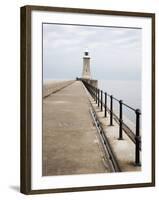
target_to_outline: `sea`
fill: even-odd
[[[119,100],[123,100],[124,103],[131,107],[135,109],[140,109],[141,111],[141,81],[135,80],[98,80],[98,88],[102,89],[104,93],[105,92],[106,92],[110,95],[114,95],[112,96]],[[131,122],[135,123],[136,116],[134,111],[124,106],[123,107],[123,118],[129,119]],[[117,101],[113,100],[114,113],[119,114],[119,104]],[[108,96],[108,107],[110,106],[110,102],[109,100],[110,98]]]

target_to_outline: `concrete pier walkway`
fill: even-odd
[[[95,126],[93,124],[92,118],[89,111],[90,103],[86,92],[81,81],[75,81],[75,82],[62,89],[55,93],[43,99],[43,165],[42,163],[43,169],[42,170],[43,176],[58,175],[84,174],[93,173],[105,173],[110,171],[108,163],[103,160],[104,156],[99,143]]]
[[[69,80],[65,81],[48,81],[48,83],[44,83],[43,88],[43,98],[45,98],[49,96],[49,95],[59,91],[59,90],[64,88],[73,83],[74,82],[76,81],[73,80]]]

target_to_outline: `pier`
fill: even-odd
[[[68,82],[59,83],[61,89],[54,93],[57,83],[53,84],[53,82],[49,88],[52,87],[51,92],[47,97],[43,98],[43,176],[55,175],[76,174],[99,173],[105,173],[111,171],[107,159],[103,154],[97,135],[97,131],[92,118],[90,111],[90,102],[87,95],[86,89],[84,85],[81,81],[73,81],[68,86]],[[66,85],[66,87],[62,86]]]
[[[92,79],[90,69],[90,56],[86,51],[83,58],[83,66],[82,77],[75,80],[59,81],[52,81],[43,85],[43,128],[42,161],[42,176],[61,175],[88,174],[99,173],[125,172],[136,171],[140,171],[142,162],[141,153],[142,149],[141,144],[141,134],[140,121],[141,113],[139,109],[135,109],[128,105],[122,100],[117,98],[110,94],[98,88],[98,80]],[[129,120],[125,118],[123,111],[125,107],[131,111],[135,116],[136,121],[130,125]],[[114,108],[115,101],[118,105],[118,111],[116,112]]]
[[[50,93],[43,97],[43,176],[57,175],[76,174],[103,173],[108,173],[118,171],[137,171],[141,169],[141,167],[135,165],[135,145],[127,134],[123,133],[122,136],[122,140],[119,140],[119,125],[113,118],[112,121],[113,125],[110,125],[110,113],[107,109],[107,115],[105,118],[105,107],[104,103],[101,111],[101,103],[97,98],[97,96],[93,98],[93,94],[82,80],[78,80],[76,81],[68,81],[57,83],[51,83],[46,89],[50,88]],[[115,161],[112,162],[112,156],[104,145],[105,139],[101,139],[100,132],[98,129],[97,120],[94,118],[98,118],[101,127],[103,127],[103,133],[109,144],[116,163],[117,163],[117,168],[113,166]],[[92,87],[91,89],[96,87]]]

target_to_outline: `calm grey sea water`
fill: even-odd
[[[129,81],[117,80],[99,80],[98,83],[98,87],[104,91],[112,95],[116,98],[120,100],[124,100],[122,101],[135,109],[139,108],[140,110],[141,108],[141,81],[136,81],[127,80]],[[125,108],[124,109],[124,115],[133,122],[135,122],[135,116],[134,112],[129,109]],[[114,107],[116,112],[118,113],[119,107],[119,103],[115,101],[114,102]],[[108,104],[110,103],[108,100]]]

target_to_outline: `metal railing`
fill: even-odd
[[[102,112],[104,107],[104,117],[105,117],[109,116],[107,115],[109,112],[110,118],[110,126],[113,126],[114,119],[119,125],[119,140],[123,140],[123,130],[135,145],[135,162],[136,166],[141,166],[140,156],[141,146],[140,126],[140,117],[141,113],[140,109],[135,109],[130,106],[126,104],[121,100],[117,99],[111,95],[106,92],[104,92],[98,88],[97,88],[90,84],[85,80],[82,80],[81,78],[81,80],[93,98],[100,109]],[[131,110],[135,113],[136,117],[135,127],[135,131],[134,131],[124,122],[123,117],[123,107],[125,107]],[[114,107],[113,105],[115,100],[119,105],[119,113],[117,114],[113,111]],[[110,104],[108,107],[108,98],[110,98]]]

